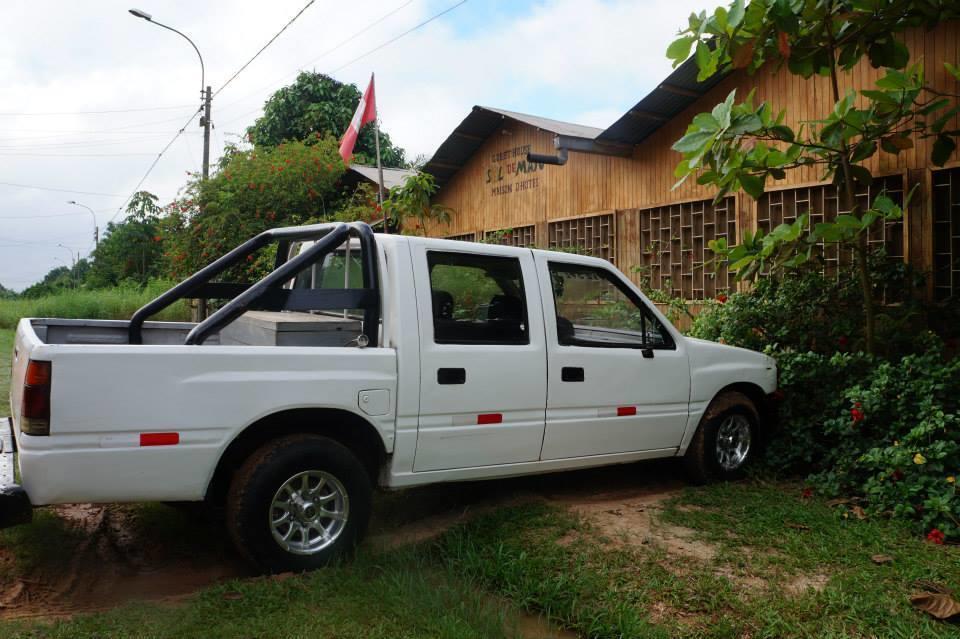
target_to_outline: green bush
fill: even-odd
[[[948,537],[960,538],[960,496],[955,479],[960,472],[960,359],[944,360],[940,352],[932,350],[923,354],[907,356],[896,362],[880,362],[861,381],[847,384],[841,396],[845,406],[833,411],[833,417],[824,423],[824,438],[832,444],[825,452],[823,470],[810,478],[822,491],[833,494],[850,493],[863,494],[869,512],[917,520],[924,530],[938,529]]]
[[[811,483],[824,494],[861,496],[869,513],[912,519],[925,531],[937,529],[948,537],[960,538],[960,502],[955,481],[960,472],[960,435],[957,414],[960,404],[960,360],[945,359],[942,339],[927,327],[933,327],[948,341],[957,327],[944,331],[933,320],[944,317],[945,310],[924,308],[913,293],[923,282],[907,267],[876,255],[872,262],[875,293],[888,302],[877,317],[879,356],[863,354],[859,294],[852,276],[830,278],[813,271],[759,280],[750,291],[732,294],[722,303],[714,300],[695,320],[690,332],[693,336],[767,352],[778,360],[780,390],[783,395],[779,407],[780,427],[766,449],[763,462],[767,472],[809,475]]]

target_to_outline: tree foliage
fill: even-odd
[[[145,191],[139,191],[133,195],[126,209],[127,217],[118,223],[110,222],[101,241],[92,254],[92,264],[89,273],[85,279],[89,286],[96,288],[116,285],[127,280],[142,284],[160,275],[162,249],[159,236],[161,207],[157,203],[157,196]]]
[[[693,51],[701,80],[739,68],[752,73],[763,67],[784,68],[806,79],[816,74],[830,77],[835,104],[817,120],[790,127],[785,114],[766,102],[755,105],[753,91],[739,104],[734,91],[710,112],[696,115],[683,137],[672,146],[684,156],[675,172],[681,183],[694,175],[699,184],[716,186],[719,198],[738,188],[757,199],[763,194],[768,179],[784,179],[788,170],[815,165],[837,186],[841,212],[835,221],[810,227],[805,216],[768,234],[746,234],[740,246],[732,249],[722,241],[711,242],[711,249],[743,278],[752,278],[763,271],[797,267],[813,257],[819,243],[840,243],[854,252],[861,286],[867,351],[874,351],[875,305],[868,267],[867,228],[901,216],[903,210],[883,193],[862,207],[855,196],[859,188],[871,184],[872,176],[865,163],[880,152],[895,155],[914,147],[916,139],[933,138],[931,161],[940,166],[953,154],[960,131],[946,128],[960,110],[957,97],[927,85],[921,64],[909,65],[909,52],[898,36],[907,28],[932,25],[960,15],[957,3],[944,0],[754,0],[746,7],[744,0],[736,0],[727,7],[691,15],[687,27],[666,51],[677,65]],[[839,75],[851,72],[865,57],[873,67],[887,69],[873,89],[840,92]],[[946,71],[960,81],[960,69],[945,61]]]
[[[249,139],[258,146],[275,146],[285,141],[312,141],[318,137],[329,136],[339,139],[350,123],[362,95],[355,85],[341,83],[326,75],[314,72],[301,72],[294,83],[277,91],[269,98],[264,107],[264,113],[248,130]],[[376,163],[374,132],[373,126],[369,124],[361,130],[354,152],[354,160],[359,163],[372,165]],[[404,150],[394,145],[387,133],[380,130],[381,161],[383,166],[400,168],[405,165]]]
[[[444,224],[450,221],[451,208],[430,202],[438,187],[432,174],[420,172],[404,180],[402,185],[392,188],[384,203],[387,216],[395,228],[402,228],[407,234],[426,235],[433,224]]]
[[[193,273],[251,237],[266,229],[331,218],[333,211],[327,208],[337,196],[336,186],[345,169],[334,139],[326,136],[309,144],[302,142],[282,143],[274,147],[260,147],[235,151],[220,171],[205,182],[196,179],[189,185],[185,196],[171,206],[164,220],[165,251],[168,273],[173,277],[180,278]],[[272,263],[268,254],[253,259],[241,275],[253,277],[264,272]]]

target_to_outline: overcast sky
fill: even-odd
[[[0,46],[0,284],[20,291],[53,268],[93,249],[91,213],[65,203],[74,199],[94,209],[101,230],[112,219],[162,149],[199,104],[200,68],[194,51],[179,36],[128,14],[133,5],[191,36],[205,58],[207,82],[215,91],[304,5],[308,0],[99,0],[95,1],[3,0],[0,17],[4,26]],[[476,103],[601,127],[611,124],[671,70],[663,51],[691,11],[712,8],[717,0],[505,0],[318,0],[214,101],[211,161],[259,115],[263,102],[276,89],[291,82],[299,69],[314,69],[363,87],[374,70],[382,126],[410,156],[430,155]],[[184,183],[187,171],[200,170],[202,134],[195,121],[164,155],[142,185],[168,203]],[[456,7],[423,27],[369,54],[386,42],[450,7]]]

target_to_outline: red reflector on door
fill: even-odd
[[[477,420],[477,424],[483,425],[484,424],[491,424],[502,423],[502,414],[498,413],[492,413],[490,414],[482,414],[478,415]]]
[[[635,406],[628,406],[624,407],[617,407],[617,416],[631,416],[637,414],[637,410]]]
[[[179,433],[174,432],[172,433],[144,433],[140,434],[140,447],[151,446],[156,446],[175,445],[179,443]]]

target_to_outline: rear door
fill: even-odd
[[[461,468],[538,461],[544,434],[546,395],[546,364],[544,322],[532,251],[481,244],[456,246],[424,239],[411,243],[420,330],[421,363],[420,410],[414,471]]]
[[[672,449],[679,446],[686,426],[689,406],[690,377],[688,359],[681,340],[675,339],[664,323],[611,265],[574,258],[558,259],[546,253],[536,252],[536,259],[542,274],[541,294],[545,301],[549,369],[547,420],[542,456],[543,460],[595,455]]]

